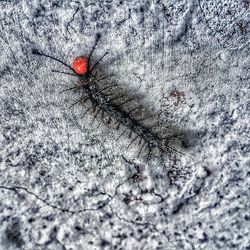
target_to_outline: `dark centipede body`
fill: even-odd
[[[149,154],[153,148],[158,148],[162,151],[164,150],[162,146],[162,139],[148,127],[147,127],[141,122],[135,119],[132,114],[124,110],[121,105],[113,103],[111,98],[107,97],[105,93],[102,92],[96,83],[94,79],[87,79],[81,76],[80,83],[80,87],[83,93],[87,95],[87,99],[91,102],[92,106],[98,108],[102,113],[102,117],[104,113],[105,114],[113,118],[117,121],[118,125],[122,124],[126,128],[125,131],[128,130],[132,132],[136,135],[132,141],[131,144],[137,139],[139,139],[139,144],[144,141],[141,151],[147,143]],[[82,100],[87,100],[83,95]],[[139,153],[140,154],[141,150]]]

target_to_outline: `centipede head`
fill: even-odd
[[[32,49],[32,54],[33,54],[46,57],[58,62],[63,65],[70,69],[71,73],[67,72],[58,71],[57,69],[52,71],[54,72],[72,75],[80,77],[83,76],[89,78],[94,75],[91,73],[107,53],[105,53],[103,57],[97,61],[90,69],[91,59],[92,55],[100,39],[101,36],[98,32],[96,35],[94,46],[93,46],[91,51],[88,56],[83,56],[83,55],[76,57],[70,65],[55,57],[50,55],[48,55],[36,49]]]
[[[89,65],[88,67],[89,62],[89,58],[85,56],[81,56],[77,57],[73,60],[72,67],[75,72],[79,75],[82,76],[80,75],[84,75],[89,72],[88,71]]]

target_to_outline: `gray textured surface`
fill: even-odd
[[[181,1],[81,1],[23,1],[0,1],[0,70],[1,74],[0,87],[1,108],[0,159],[0,231],[1,249],[132,249],[250,249],[249,180],[250,176],[249,143],[249,71],[250,59],[249,12],[250,4],[248,0],[232,1],[228,0],[206,1],[191,0]],[[35,48],[63,59],[69,63],[77,56],[89,52],[97,32],[102,33],[102,39],[95,53],[95,58],[99,58],[106,51],[110,52],[102,66],[106,73],[114,71],[116,81],[126,90],[134,90],[143,97],[142,101],[147,106],[163,112],[163,119],[174,128],[188,132],[188,146],[184,156],[169,155],[170,160],[165,166],[153,160],[147,163],[143,159],[134,157],[139,148],[135,145],[125,152],[124,148],[130,141],[125,139],[118,142],[114,140],[120,133],[103,126],[90,125],[91,115],[81,119],[82,106],[67,109],[78,96],[70,92],[60,95],[59,91],[74,83],[75,79],[69,76],[51,73],[52,68],[63,69],[62,65],[31,55],[31,50]],[[176,90],[184,94],[179,99],[170,94]]]

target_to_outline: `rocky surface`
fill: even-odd
[[[249,28],[249,16],[250,2],[246,0],[222,0],[140,1],[136,0],[124,1],[47,1],[10,1],[0,1],[0,76],[1,117],[0,122],[0,249],[57,249],[79,250],[106,249],[250,249],[250,205],[249,113],[250,109],[249,94],[250,37]],[[104,125],[98,126],[97,122],[91,124],[92,118],[90,114],[81,119],[81,115],[85,107],[80,106],[68,107],[79,97],[73,92],[58,93],[76,82],[76,77],[55,73],[50,70],[66,70],[63,66],[51,60],[33,55],[31,50],[36,49],[70,63],[77,56],[90,53],[97,32],[102,36],[94,54],[95,61],[106,52],[110,52],[100,65],[105,74],[114,73],[112,80],[116,82],[126,91],[136,92],[145,106],[161,112],[163,121],[168,126],[185,134],[186,145],[182,149],[183,154],[168,154],[163,164],[158,158],[147,161],[142,157],[136,157],[139,147],[135,144],[126,150],[129,138],[114,140],[120,132]]]

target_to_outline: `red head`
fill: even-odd
[[[83,75],[87,73],[88,69],[88,64],[89,60],[88,58],[83,56],[80,56],[78,57],[73,60],[72,67],[77,74],[79,75]]]

